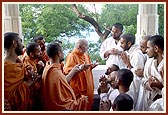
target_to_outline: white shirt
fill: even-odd
[[[103,101],[105,102],[109,100],[111,101],[111,104],[113,104],[114,100],[120,93],[118,89],[114,89],[110,87],[109,91],[107,92],[109,93],[101,93],[100,96],[100,102]],[[110,111],[113,111],[112,107],[111,106]]]
[[[140,49],[139,46],[134,44],[135,45],[132,45],[130,49],[127,52],[128,57],[129,55],[130,62],[133,68],[130,70],[133,72],[134,76],[133,81],[130,86],[129,90],[132,95],[133,93],[133,96],[132,96],[134,100],[134,109],[136,110],[140,110],[140,103],[138,102],[141,102],[137,100],[139,100],[138,97],[139,99],[138,95],[139,97],[140,86],[142,82],[142,77],[137,76],[134,72],[135,72],[135,70],[139,69],[143,69],[146,61],[146,57],[145,59],[144,55]]]
[[[150,106],[153,102],[154,97],[158,94],[161,94],[161,90],[157,88],[154,88],[153,86],[153,91],[150,91],[146,89],[145,84],[148,79],[152,76],[154,76],[161,82],[163,81],[161,75],[160,77],[160,73],[158,71],[162,68],[163,64],[163,59],[157,67],[157,60],[153,58],[148,58],[147,62],[145,63],[144,72],[144,76],[142,84],[142,92],[141,90],[142,97],[140,101],[141,101],[143,105],[142,106],[142,110],[152,110],[156,109],[157,110],[156,108],[160,106],[159,105],[158,102],[160,101],[155,102],[151,107],[150,109]]]
[[[114,40],[111,36],[110,38],[107,38],[102,44],[100,50],[100,57],[104,60],[106,60],[106,63],[107,67],[111,67],[113,63],[114,64],[118,65],[120,69],[127,67],[125,65],[125,64],[121,58],[121,56],[117,55],[111,55],[107,58],[104,58],[104,53],[109,50],[112,50],[114,48],[119,50],[117,51],[122,51],[124,50],[120,47],[120,43],[119,41],[116,45],[115,40],[115,38]]]
[[[117,89],[110,88],[108,92],[109,93],[101,93],[100,96],[100,100],[106,102],[104,101],[110,100],[112,104],[114,100],[119,94],[119,90]]]
[[[162,98],[160,98],[155,101],[150,105],[149,110],[150,111],[164,111],[164,86],[162,89]]]

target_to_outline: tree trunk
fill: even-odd
[[[105,29],[105,31],[103,34],[100,28],[98,23],[91,17],[85,15],[80,12],[79,11],[77,8],[76,4],[72,4],[71,7],[72,5],[72,10],[75,12],[78,17],[88,22],[92,25],[94,26],[95,30],[103,43],[104,39],[105,40],[110,33],[110,28],[109,27]]]

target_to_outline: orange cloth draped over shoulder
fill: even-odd
[[[26,66],[31,66],[34,71],[37,72],[37,66],[36,68],[37,60],[31,60],[27,54],[22,60],[22,61],[25,67]]]
[[[87,105],[87,110],[91,110],[92,104],[93,104],[94,88],[94,84],[93,80],[92,69],[90,68],[88,69],[83,71],[79,73],[76,73],[74,77],[73,76],[71,80],[70,81],[70,85],[73,89],[75,93],[76,97],[78,97],[80,95],[84,95],[88,96],[88,99],[89,103]],[[74,66],[78,64],[91,64],[91,61],[89,55],[87,53],[83,54],[84,53],[79,52],[79,50],[75,48],[71,53],[69,53],[66,59],[66,62],[64,68],[64,73],[65,75],[69,73]]]
[[[48,63],[44,69],[44,71],[42,77],[42,95],[44,110],[55,110],[59,111],[66,110],[73,110],[77,111],[82,110],[86,110],[87,106],[86,98],[82,97],[78,98],[76,98],[73,90],[69,84],[68,83],[65,76],[63,74],[61,68],[61,64],[51,64],[50,66]]]
[[[5,61],[4,64],[4,95],[6,99],[8,99],[9,102],[11,106],[11,110],[27,110],[28,105],[29,101],[29,97],[30,93],[29,88],[27,84],[23,79],[24,79],[24,67],[22,63],[14,63],[10,61]]]
[[[41,102],[42,104],[41,99],[41,77],[34,83],[35,84],[31,86],[30,89],[31,93],[30,94],[30,100],[31,98],[30,103],[31,103],[30,106],[30,110],[37,110],[42,109],[42,107]],[[37,67],[36,65],[38,60],[31,60],[29,56],[27,55],[23,58],[22,62],[23,61],[25,67],[28,66],[30,66],[33,70],[36,74],[38,72]]]

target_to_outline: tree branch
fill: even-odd
[[[72,5],[72,10],[75,12],[78,17],[88,22],[92,25],[94,26],[95,30],[103,42],[105,40],[109,34],[110,33],[108,29],[106,29],[106,30],[103,34],[101,31],[98,23],[92,18],[88,16],[84,15],[80,12],[79,11],[77,8],[76,4],[72,4],[71,7]]]

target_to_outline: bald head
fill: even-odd
[[[77,50],[78,49],[83,53],[85,53],[86,52],[88,48],[88,44],[87,40],[83,39],[79,39],[78,41],[77,39],[76,46]]]
[[[80,45],[87,44],[87,41],[84,39],[80,39],[76,41],[76,47],[77,49]]]
[[[148,35],[147,36],[143,36],[141,41],[140,42],[140,48],[143,54],[144,54],[148,53],[146,51],[147,47],[147,43],[148,39],[152,36]]]

